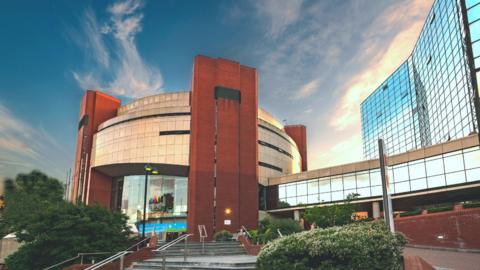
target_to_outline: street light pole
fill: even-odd
[[[148,175],[149,173],[154,174],[158,174],[158,170],[150,165],[151,164],[146,164],[144,168],[145,170],[145,178],[144,197],[143,217],[143,222],[142,220],[143,225],[142,232],[142,240],[145,239],[145,232],[146,222],[147,200],[148,180]]]
[[[146,212],[147,196],[148,174],[147,165],[145,168],[145,180],[144,195],[144,199],[143,216],[143,222],[142,235],[142,239],[145,239],[145,235],[146,219]]]

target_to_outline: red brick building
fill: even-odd
[[[258,75],[255,68],[244,66],[235,61],[198,56],[194,60],[191,92],[165,93],[137,99],[124,105],[117,99],[98,91],[87,91],[81,104],[73,187],[71,191],[71,200],[79,199],[88,204],[98,204],[116,211],[121,211],[128,215],[131,223],[138,225],[142,219],[145,182],[145,165],[149,164],[159,170],[159,175],[149,175],[147,201],[147,232],[177,232],[188,231],[198,237],[198,225],[205,225],[208,237],[221,230],[238,231],[241,227],[254,228],[258,225],[258,210],[266,207],[266,184],[269,177],[295,173],[306,170],[306,131],[304,126],[285,127],[277,120],[258,107]]]

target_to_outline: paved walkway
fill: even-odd
[[[449,251],[437,250],[418,248],[407,247],[403,250],[405,255],[416,255],[421,257],[436,268],[440,270],[480,270],[480,253],[473,253]]]

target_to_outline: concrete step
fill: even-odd
[[[201,249],[200,251],[188,252],[188,256],[210,256],[231,255],[243,255],[247,254],[245,250],[226,251],[216,250],[206,250],[202,253]],[[168,252],[166,253],[166,257],[180,257],[184,256],[183,250],[178,252]],[[163,256],[161,252],[155,252],[154,257],[161,257]]]
[[[166,264],[166,269],[187,269],[191,270],[218,269],[243,270],[255,269],[255,262],[237,262],[233,263],[225,262],[210,262],[186,261],[188,262],[179,261],[175,262],[167,261]],[[133,264],[130,269],[135,270],[141,270],[162,269],[163,265],[162,260],[153,259],[142,262]]]

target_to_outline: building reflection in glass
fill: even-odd
[[[182,231],[186,230],[186,225],[187,205],[187,177],[156,175],[150,175],[148,178],[147,203],[147,229],[154,230],[158,233],[163,232],[160,230],[175,231]],[[141,221],[143,216],[144,184],[145,175],[136,175],[117,178],[115,181],[117,185],[115,196],[119,197],[120,192],[121,198],[117,199],[117,205],[116,209],[127,215],[129,219],[128,223],[137,225]],[[172,226],[160,226],[160,224],[169,224]],[[149,224],[159,224],[155,226]]]

